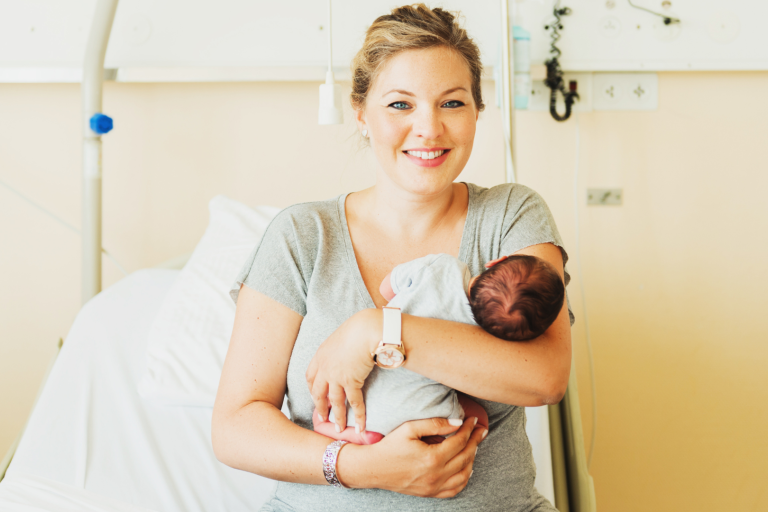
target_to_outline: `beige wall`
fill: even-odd
[[[599,413],[593,472],[600,511],[768,510],[768,404],[768,328],[763,311],[768,273],[761,257],[768,249],[768,209],[764,196],[768,187],[768,73],[664,73],[659,75],[660,105],[656,112],[596,112],[581,115],[580,200],[585,186],[624,188],[624,206],[617,208],[581,207],[581,241],[585,286],[595,360]],[[366,150],[359,149],[353,126],[323,127],[315,125],[317,84],[106,84],[105,111],[116,118],[116,130],[105,137],[104,244],[131,272],[191,250],[207,225],[206,201],[219,192],[250,204],[287,205],[294,202],[324,198],[371,183],[375,164]],[[65,336],[79,307],[79,238],[0,187],[0,453],[9,445],[24,422],[57,338]],[[0,177],[73,224],[79,224],[79,88],[75,85],[0,85]],[[523,112],[517,117],[520,181],[539,191],[550,204],[571,255],[574,278],[569,291],[577,318],[574,340],[586,437],[592,428],[583,308],[576,277],[573,202],[576,122],[555,123],[545,113]],[[474,154],[462,179],[488,186],[503,180],[503,151],[498,110],[491,105],[481,117]],[[115,283],[122,275],[105,259],[105,284]],[[486,83],[486,97],[492,105],[493,83]]]

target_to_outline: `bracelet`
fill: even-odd
[[[326,481],[332,486],[339,488],[345,488],[339,480],[336,473],[336,469],[338,454],[341,448],[349,442],[346,441],[338,440],[332,442],[327,446],[323,456],[323,471]]]

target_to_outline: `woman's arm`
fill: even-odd
[[[565,394],[571,369],[571,334],[567,302],[564,301],[560,314],[544,334],[533,340],[525,342],[512,342],[498,339],[479,327],[454,322],[407,316],[403,319],[403,338],[407,352],[406,368],[473,396],[502,403],[524,406],[540,406],[559,402]],[[548,243],[531,246],[515,253],[536,256],[552,264],[563,280],[563,267],[562,254],[557,246]]]
[[[496,338],[479,327],[457,322],[403,315],[402,334],[407,356],[405,367],[457,390],[476,397],[503,403],[524,406],[537,406],[559,402],[565,393],[570,372],[571,358],[570,322],[565,300],[560,314],[546,332],[536,339],[525,342],[511,342]],[[328,385],[340,385],[351,366],[361,367],[369,363],[370,356],[380,340],[382,331],[382,310],[368,309],[358,313],[324,343],[309,366],[307,379],[320,414],[326,414],[330,404],[314,391]],[[555,245],[547,243],[528,247],[516,253],[534,255],[551,263],[563,277],[563,265],[561,251]],[[344,368],[329,355],[337,352],[335,347],[338,343],[352,352],[343,360]],[[330,397],[335,416],[345,418],[343,396],[336,398]],[[355,357],[358,363],[350,362]]]
[[[212,445],[217,458],[229,466],[278,480],[298,483],[327,485],[322,470],[322,456],[331,439],[298,426],[285,417],[280,410],[285,392],[288,363],[302,320],[299,314],[262,294],[243,286],[240,291],[233,332],[223,369],[212,418]],[[476,428],[468,420],[461,428],[449,425],[445,419],[410,422],[398,428],[378,444],[371,446],[346,445],[338,457],[338,476],[346,486],[360,488],[381,488],[419,496],[450,497],[461,491],[467,483],[473,463],[477,445],[483,439],[485,429]],[[440,445],[431,446],[419,441],[421,435],[445,435],[453,432],[457,433]]]
[[[327,438],[296,426],[280,410],[285,394],[288,363],[303,317],[289,308],[243,285],[240,291],[232,336],[223,368],[212,417],[212,445],[217,458],[227,465],[278,480],[316,484],[326,484],[319,462],[328,443]]]

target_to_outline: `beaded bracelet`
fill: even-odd
[[[338,440],[332,442],[327,446],[323,456],[323,471],[326,481],[332,486],[339,488],[345,488],[339,480],[336,473],[336,469],[338,454],[341,448],[349,442],[346,441]]]

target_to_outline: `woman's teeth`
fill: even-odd
[[[430,152],[422,151],[405,151],[410,155],[423,159],[427,160],[436,158],[444,154],[447,150],[438,150],[436,151],[428,151]]]

